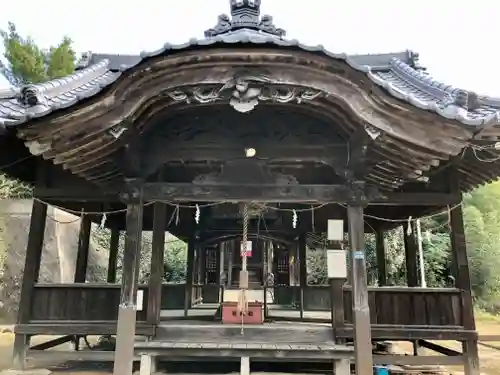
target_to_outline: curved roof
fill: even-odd
[[[363,55],[350,55],[328,51],[321,45],[312,46],[303,44],[294,39],[290,40],[260,31],[244,28],[217,36],[200,39],[192,39],[182,44],[166,44],[158,50],[143,52],[138,55],[116,55],[87,52],[82,58],[75,73],[67,77],[25,87],[0,90],[0,125],[8,127],[21,124],[31,119],[44,116],[54,111],[74,105],[79,101],[95,95],[118,79],[122,73],[138,65],[145,59],[161,55],[166,55],[195,48],[204,47],[220,44],[230,45],[243,44],[266,45],[276,47],[294,47],[309,52],[320,53],[332,58],[344,60],[353,68],[366,74],[373,82],[386,90],[392,95],[421,109],[432,111],[447,119],[456,120],[466,125],[479,128],[500,123],[500,98],[480,96],[472,92],[457,88],[435,80],[418,64],[418,54],[411,51],[394,53]],[[31,107],[24,97],[31,93],[40,97],[40,103]]]
[[[303,44],[294,39],[286,39],[284,30],[275,27],[270,16],[260,16],[260,0],[231,0],[231,18],[221,15],[216,26],[206,31],[204,39],[192,39],[182,44],[166,44],[158,50],[145,52],[135,55],[118,55],[87,52],[82,57],[75,72],[69,76],[43,83],[15,88],[0,90],[0,125],[6,128],[30,124],[30,120],[40,118],[73,106],[86,99],[94,97],[146,61],[157,57],[175,55],[182,52],[206,50],[210,48],[253,47],[267,47],[276,50],[296,50],[320,56],[334,64],[340,61],[359,72],[360,78],[364,74],[370,81],[391,96],[415,107],[415,113],[422,113],[442,121],[464,130],[460,139],[450,139],[449,143],[454,145],[447,150],[441,150],[442,155],[438,159],[446,159],[459,153],[471,138],[494,140],[500,139],[500,98],[483,96],[436,81],[419,65],[418,54],[411,51],[393,53],[362,55],[350,55],[328,51],[321,45],[312,46]],[[463,172],[470,177],[464,187],[468,188],[500,176],[500,167],[489,163],[489,169],[477,165],[479,160],[474,149],[473,157],[461,162]],[[427,154],[420,170],[427,166],[427,170],[438,165],[427,161],[434,158],[431,145],[410,150],[411,144],[392,140],[391,153],[412,159],[415,155]],[[29,149],[38,156],[45,151]],[[96,145],[94,151],[102,149],[106,145]],[[43,157],[55,158],[55,151]],[[379,166],[383,175],[387,166]],[[488,150],[484,159],[491,158]],[[411,161],[404,159],[406,164],[413,165]],[[402,180],[396,185],[400,186],[406,182]],[[19,131],[18,137],[26,139]]]

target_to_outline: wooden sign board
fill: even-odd
[[[347,278],[347,267],[346,250],[338,250],[328,249],[327,252],[327,270],[328,278],[339,279],[343,279]]]
[[[247,241],[246,251],[246,255],[247,257],[251,257],[252,255],[252,241]],[[245,250],[243,241],[241,241],[240,246],[240,253],[243,258],[245,251]]]

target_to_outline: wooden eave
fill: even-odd
[[[253,74],[267,76],[270,84],[286,87],[308,87],[322,93],[321,98],[300,104],[307,110],[342,124],[346,139],[359,128],[368,125],[381,132],[380,139],[373,145],[372,152],[386,161],[373,166],[366,179],[371,183],[386,190],[401,189],[406,182],[415,180],[447,163],[448,159],[462,154],[480,131],[474,123],[488,120],[490,130],[496,119],[496,101],[491,98],[483,98],[490,106],[482,120],[477,113],[452,115],[439,112],[438,103],[425,104],[415,95],[406,94],[395,82],[406,75],[414,79],[406,82],[414,82],[419,72],[395,56],[389,59],[392,75],[383,82],[388,66],[370,68],[366,63],[370,57],[338,55],[319,49],[309,49],[297,43],[286,42],[270,47],[251,45],[224,45],[222,40],[168,48],[144,55],[131,66],[123,66],[118,70],[111,70],[113,63],[109,59],[87,66],[70,77],[33,88],[44,93],[49,109],[39,116],[27,113],[25,121],[17,121],[16,131],[33,153],[41,155],[75,174],[99,185],[118,183],[124,177],[116,156],[131,138],[148,131],[148,125],[160,116],[171,115],[177,111],[190,110],[205,104],[174,101],[169,94],[186,88],[224,85],[244,68]],[[497,178],[500,170],[496,163],[483,163],[466,153],[469,158],[456,162],[465,177],[462,188],[467,189]],[[84,93],[72,103],[63,103],[58,98],[79,89]],[[8,103],[21,98],[14,92]],[[228,105],[223,101],[217,101],[211,105]],[[492,149],[481,153],[495,155]],[[266,44],[277,44],[274,39]],[[87,93],[82,87],[91,87]]]

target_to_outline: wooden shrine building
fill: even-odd
[[[115,351],[56,352],[67,359],[79,358],[115,360],[115,375],[132,374],[132,361],[141,358],[142,374],[158,359],[213,357],[241,358],[243,372],[247,371],[249,360],[334,361],[337,373],[348,374],[350,361],[359,375],[371,375],[373,365],[424,364],[464,365],[466,375],[479,374],[478,353],[461,204],[462,193],[500,176],[497,147],[500,133],[500,99],[482,96],[435,81],[418,63],[418,54],[411,52],[348,56],[287,39],[283,30],[274,25],[272,17],[260,15],[260,0],[231,0],[231,16],[223,15],[205,37],[133,56],[85,53],[74,74],[57,80],[0,91],[1,163],[6,174],[35,186],[33,207],[15,343],[15,361],[21,367],[26,358],[49,356],[55,352],[41,350],[61,342],[85,335],[116,335]],[[387,286],[383,233],[399,225],[410,225],[420,216],[449,211],[455,285],[437,290],[419,285],[415,231],[406,236],[407,287]],[[75,280],[71,285],[37,283],[48,203],[82,215]],[[307,286],[306,248],[318,247],[314,238],[326,238],[329,223],[340,224],[350,240],[326,243],[328,249],[348,249],[348,278],[332,278],[329,286]],[[103,221],[112,231],[108,284],[85,283],[90,223]],[[248,301],[261,301],[265,320],[260,324],[236,324],[220,324],[220,304],[239,295],[238,279],[242,268],[248,280],[239,280]],[[162,284],[166,231],[189,243],[186,284]],[[384,340],[413,342],[443,354],[436,356],[371,354],[372,344]],[[367,287],[364,233],[376,233],[379,287]],[[151,273],[147,285],[138,284],[142,231],[153,231]],[[126,231],[121,286],[116,283],[116,254],[119,231]],[[62,335],[58,341],[30,347],[31,335]],[[455,340],[464,343],[460,353],[427,340]],[[243,237],[252,241],[251,255],[241,256],[240,243]],[[275,306],[294,306],[284,312]]]

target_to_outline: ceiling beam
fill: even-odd
[[[361,192],[365,196],[359,196],[360,192],[354,193],[351,187],[344,185],[276,185],[254,184],[206,184],[202,185],[190,183],[145,183],[143,187],[144,201],[201,202],[212,202],[223,201],[246,202],[253,201],[267,203],[336,203],[345,204],[361,198],[367,205],[422,206],[440,206],[455,205],[461,203],[461,195],[453,193],[442,193],[426,192],[420,193],[390,192],[382,192],[376,193],[368,191]],[[97,188],[75,188],[69,189],[47,188],[35,188],[35,197],[48,201],[69,201],[80,202],[85,201],[104,202],[121,202],[123,191],[113,190],[104,191]]]

